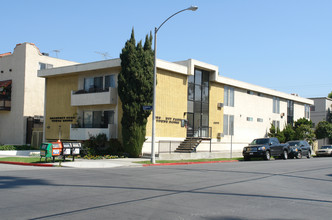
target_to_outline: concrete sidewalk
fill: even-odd
[[[0,161],[0,163],[16,165],[33,166],[39,166],[48,167],[57,166],[73,168],[104,168],[125,167],[141,167],[144,165],[134,162],[145,161],[149,161],[149,159],[147,158],[124,158],[112,159],[90,160],[78,158],[75,158],[75,161],[71,161],[50,163],[32,163],[14,162]],[[14,157],[11,155],[0,155],[0,157]],[[18,157],[25,157],[23,156],[15,156]]]
[[[145,161],[149,161],[149,159],[145,158],[121,158],[117,159],[109,159],[95,160],[79,159],[75,159],[75,161],[71,161],[61,162],[61,166],[63,167],[82,168],[104,168],[125,167],[141,167],[144,165],[134,162]],[[58,163],[54,163],[57,164],[58,166]]]
[[[238,162],[238,160],[230,160],[216,161],[194,162],[186,162],[174,161],[174,163],[168,163],[144,164],[136,163],[134,162],[147,161],[151,160],[148,158],[127,158],[109,159],[91,160],[83,159],[79,158],[74,161],[59,162],[51,163],[32,163],[12,162],[0,161],[0,163],[16,165],[32,166],[51,167],[56,167],[79,168],[105,168],[128,167],[137,167],[158,166],[162,166],[183,165],[198,164],[215,163],[219,163]],[[1,157],[7,157],[5,156],[0,156]]]

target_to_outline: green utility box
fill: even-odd
[[[45,160],[47,160],[47,158],[51,158],[52,156],[52,143],[42,143],[40,147],[40,160],[43,157],[45,157]]]

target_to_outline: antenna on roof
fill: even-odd
[[[58,53],[61,52],[61,48],[60,50],[53,50],[51,51],[56,53],[56,58],[58,58]]]
[[[105,60],[109,58],[111,58],[111,57],[108,52],[100,52],[96,51],[94,52],[103,56]]]

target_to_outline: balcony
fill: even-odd
[[[7,99],[0,98],[0,111],[10,111],[11,109],[11,100],[7,100]]]
[[[111,87],[106,90],[90,90],[89,92],[83,91],[85,90],[73,91],[71,93],[71,106],[79,106],[96,105],[113,104],[117,104],[117,88],[111,88]]]
[[[88,140],[91,136],[95,136],[99,134],[105,134],[107,138],[107,139],[116,138],[117,138],[116,125],[114,124],[110,124],[109,123],[108,128],[79,128],[72,124],[70,128],[70,140]]]

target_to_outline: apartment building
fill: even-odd
[[[157,59],[156,113],[156,128],[155,137],[157,149],[156,154],[173,153],[186,138],[194,137],[203,139],[195,150],[199,152],[211,152],[232,153],[240,155],[243,147],[254,138],[266,136],[272,123],[281,129],[288,123],[292,123],[298,119],[304,117],[309,119],[310,115],[309,106],[313,104],[312,100],[235,80],[218,75],[218,67],[207,63],[192,59],[176,62],[169,62]],[[60,138],[64,140],[86,140],[92,135],[103,133],[109,138],[117,138],[121,140],[121,122],[122,112],[121,101],[117,94],[117,78],[121,68],[121,59],[116,59],[102,61],[42,70],[38,71],[38,76],[46,79],[44,132],[46,140],[55,140]],[[152,115],[148,119],[146,138],[142,152],[149,154],[151,150],[151,133]]]
[[[42,130],[44,110],[44,96],[45,80],[41,78],[37,77],[37,71],[41,69],[45,69],[62,66],[76,64],[76,62],[68,61],[50,57],[46,54],[41,53],[39,49],[32,43],[22,43],[15,46],[13,53],[9,52],[0,54],[0,126],[0,144],[12,144],[17,145],[30,144],[34,140],[34,145],[38,146],[42,136]]]
[[[320,121],[326,121],[327,119],[328,113],[331,113],[332,109],[332,100],[331,98],[323,97],[319,97],[315,98],[309,98],[315,103],[311,106],[310,110],[311,114],[311,119],[315,127]],[[328,138],[324,138],[326,139],[318,140],[318,145],[319,149],[322,145],[330,144]]]

